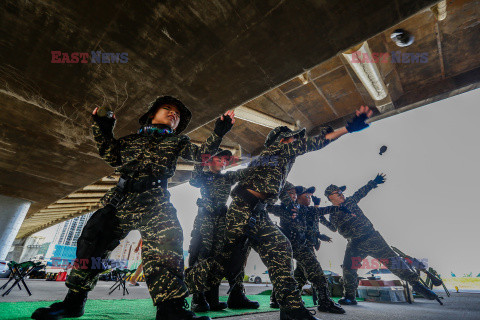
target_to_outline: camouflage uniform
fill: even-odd
[[[190,255],[189,260],[189,266],[191,267],[199,261],[216,255],[220,253],[225,243],[226,217],[227,208],[226,204],[231,192],[231,187],[247,174],[248,169],[242,169],[223,173],[203,172],[203,164],[196,164],[190,182],[192,186],[200,188],[202,198],[197,200],[198,210],[198,214],[195,219],[189,251]],[[229,279],[230,285],[236,284],[241,289],[243,289],[243,283],[244,269],[236,279]],[[248,256],[244,256],[242,265],[245,266],[247,257]],[[243,253],[248,254],[249,249]]]
[[[340,206],[347,210],[342,211],[338,211],[330,215],[330,221],[342,236],[348,240],[343,263],[344,296],[350,299],[354,299],[356,290],[358,286],[357,268],[352,268],[353,264],[352,258],[362,260],[368,256],[378,259],[398,277],[409,282],[417,281],[419,276],[408,268],[392,268],[392,258],[398,257],[377,230],[375,230],[372,223],[364,214],[357,203],[368,194],[368,192],[377,187],[377,183],[371,180],[351,196],[346,198]],[[327,196],[328,187],[326,193]]]
[[[221,254],[203,261],[192,268],[186,269],[186,283],[192,292],[205,291],[212,279],[222,279],[225,272],[225,267],[232,258],[232,250],[238,243],[248,239],[253,249],[258,252],[263,262],[267,266],[269,275],[275,289],[282,310],[292,310],[305,308],[292,273],[292,249],[290,243],[286,237],[270,219],[265,209],[265,204],[275,202],[285,183],[286,178],[294,163],[297,156],[323,148],[331,142],[324,137],[332,128],[327,128],[317,137],[303,137],[287,144],[277,142],[270,144],[260,153],[259,157],[249,164],[250,171],[247,176],[240,180],[238,186],[232,191],[232,202],[228,210],[226,220],[227,225],[226,236],[226,246]],[[268,196],[264,200],[259,200],[245,189],[250,189]]]
[[[184,283],[183,238],[183,232],[176,215],[176,210],[170,202],[170,194],[164,185],[141,192],[127,192],[122,202],[118,205],[114,217],[108,222],[109,226],[105,231],[109,231],[109,250],[113,249],[128,232],[135,229],[139,230],[143,239],[142,256],[146,281],[149,291],[155,305],[168,300],[187,297],[188,291]],[[201,162],[201,154],[215,154],[222,139],[214,132],[200,148],[191,142],[188,137],[183,135],[166,134],[162,135],[134,134],[115,140],[112,135],[105,134],[96,122],[92,126],[95,141],[103,159],[125,177],[134,181],[153,176],[166,182],[174,174],[178,157],[188,160]],[[101,268],[93,269],[80,269],[73,270],[67,279],[66,284],[72,291],[88,291],[94,288]],[[84,231],[93,228],[103,228],[95,224],[98,217],[94,214],[85,227]],[[117,187],[107,193],[102,200],[102,204],[107,204],[118,189]],[[100,258],[108,257],[108,250]]]
[[[297,206],[298,210],[297,217],[292,220],[292,199],[284,197],[289,202],[284,202],[280,205],[271,205],[267,206],[267,210],[271,213],[280,218],[280,228],[290,241],[293,249],[293,257],[297,262],[297,267],[294,272],[295,279],[298,284],[298,289],[301,291],[307,280],[311,282],[313,287],[322,295],[326,295],[327,290],[327,283],[320,264],[315,255],[314,247],[317,242],[319,233],[318,224],[321,223],[325,225],[330,229],[334,229],[333,225],[323,216],[339,211],[338,207],[331,206],[327,207]],[[322,296],[321,303],[329,296]],[[272,295],[272,301],[276,300]]]

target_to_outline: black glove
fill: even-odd
[[[377,184],[382,184],[384,183],[386,179],[385,178],[385,174],[381,173],[382,174],[379,174],[375,177],[373,181]]]
[[[332,240],[332,238],[324,234],[321,234],[317,237],[322,241],[331,242]]]
[[[347,131],[351,133],[360,131],[370,126],[365,122],[368,118],[366,114],[363,113],[358,116],[355,116],[351,121],[347,123],[346,127]]]
[[[229,132],[233,125],[232,120],[230,117],[231,116],[223,116],[223,120],[220,119],[222,118],[218,118],[215,124],[214,132],[219,136],[222,137],[227,133]]]
[[[116,119],[112,117],[104,116],[106,117],[101,117],[96,114],[92,114],[92,117],[94,121],[98,124],[103,135],[107,137],[113,137],[113,129],[115,125],[116,121]]]
[[[317,197],[312,195],[311,197],[312,201],[314,204],[315,205],[319,205],[321,201],[321,199]]]

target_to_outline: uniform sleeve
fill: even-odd
[[[198,163],[194,165],[194,169],[192,172],[192,176],[189,182],[191,186],[199,188],[203,185],[204,179],[203,163]]]
[[[213,132],[202,145],[198,146],[191,142],[187,136],[185,142],[182,147],[179,154],[181,158],[191,161],[202,162],[202,155],[212,155],[216,154],[220,145],[222,138],[215,133]]]
[[[340,207],[336,206],[330,206],[326,207],[310,207],[314,209],[314,213],[317,217],[318,221],[332,231],[336,233],[337,229],[333,223],[325,218],[325,215],[334,214],[340,212]]]
[[[93,135],[99,154],[107,163],[113,167],[117,167],[121,165],[121,157],[120,152],[121,146],[121,142],[117,140],[113,137],[113,133],[108,135],[104,134],[97,123],[93,121],[92,127]]]
[[[230,171],[225,173],[227,180],[232,185],[243,179],[249,175],[249,173],[253,171],[253,168],[245,168],[234,171]]]
[[[362,187],[353,194],[349,199],[350,200],[356,203],[357,203],[362,199],[373,189],[377,187],[377,184],[372,180]]]
[[[272,205],[270,204],[266,206],[267,213],[268,212],[278,217],[283,218],[291,218],[291,214],[290,216],[287,211],[283,205]]]
[[[324,137],[330,131],[326,128],[322,129],[322,133],[314,137],[307,137],[300,139],[298,139],[291,143],[286,144],[282,144],[283,150],[286,155],[292,157],[301,155],[310,152],[314,151],[319,150],[328,145],[332,141]]]
[[[286,181],[284,186],[282,189],[279,194],[279,198],[281,202],[287,206],[291,206],[293,203],[293,202],[290,196],[287,191],[295,187],[294,186],[291,182]]]

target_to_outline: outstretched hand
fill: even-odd
[[[321,199],[318,197],[312,195],[311,197],[312,201],[316,207],[317,206],[320,205]]]
[[[346,127],[347,131],[351,133],[360,131],[370,126],[365,122],[373,115],[373,111],[367,106],[362,106],[358,109],[356,110],[356,114],[354,118],[349,122],[348,122]]]
[[[384,173],[380,173],[372,180],[377,184],[383,184],[386,180],[386,175]]]
[[[235,122],[235,117],[234,110],[230,110],[225,113],[219,118],[217,120],[215,124],[214,132],[221,137],[222,137],[227,133],[229,132]]]

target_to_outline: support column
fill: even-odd
[[[23,221],[31,204],[32,203],[26,200],[8,197],[0,195],[0,260],[4,260],[16,237]]]

